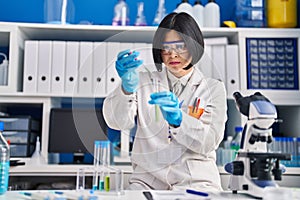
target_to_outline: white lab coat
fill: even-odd
[[[135,126],[135,117],[137,117],[137,130],[132,152],[131,158],[134,171],[130,180],[131,188],[140,189],[159,189],[194,188],[205,190],[222,190],[220,178],[216,163],[216,150],[223,138],[227,116],[226,91],[223,83],[217,80],[205,77],[196,67],[187,85],[179,97],[179,101],[182,102],[182,108],[183,114],[181,126],[177,128],[170,128],[168,124],[160,114],[158,122],[155,118],[155,106],[148,103],[151,93],[155,92],[152,81],[154,77],[160,81],[160,91],[170,91],[165,68],[162,72],[152,72],[151,74],[147,72],[140,73],[140,77],[139,86],[136,93],[129,95],[125,95],[121,89],[121,85],[112,92],[104,101],[103,111],[105,119],[109,127],[119,130],[127,130]],[[193,105],[196,97],[200,97],[200,105],[205,110],[200,119],[193,117],[188,114],[188,106]],[[168,143],[168,137],[171,133],[173,140]]]

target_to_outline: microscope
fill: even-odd
[[[239,191],[262,199],[265,187],[279,187],[275,181],[276,180],[281,180],[282,170],[280,166],[280,160],[291,160],[291,154],[268,152],[267,144],[272,142],[272,126],[274,122],[277,122],[277,112],[275,106],[264,96],[258,92],[250,96],[244,97],[238,92],[233,93],[237,106],[240,112],[248,118],[243,130],[241,141],[240,148],[234,161],[225,165],[225,170],[231,174],[229,184],[229,189],[236,193]],[[272,179],[272,175],[274,176],[274,180]]]

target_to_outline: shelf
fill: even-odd
[[[152,39],[157,28],[158,27],[152,26],[118,26],[96,25],[63,25],[53,24],[21,23],[17,23],[1,22],[0,25],[13,25],[19,28],[19,29],[26,37],[26,39],[39,40],[54,40],[95,41],[118,41],[122,40],[124,42],[143,42],[152,43]],[[228,28],[201,28],[204,37],[229,37],[229,39],[236,37],[238,32],[244,29]]]

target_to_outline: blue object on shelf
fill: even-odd
[[[247,89],[271,89],[298,90],[299,88],[298,63],[297,59],[298,51],[297,38],[246,38],[246,49],[247,71]]]

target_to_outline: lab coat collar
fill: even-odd
[[[203,73],[196,67],[194,67],[194,69],[193,73],[190,78],[190,79],[180,96],[185,97],[193,91],[194,91],[197,86],[200,85],[200,84],[204,77]],[[164,90],[170,91],[171,88],[169,88],[168,80],[167,75],[167,71],[165,67],[164,66],[162,72],[153,72],[156,73],[155,77],[158,77],[161,82],[162,86],[163,86]]]

